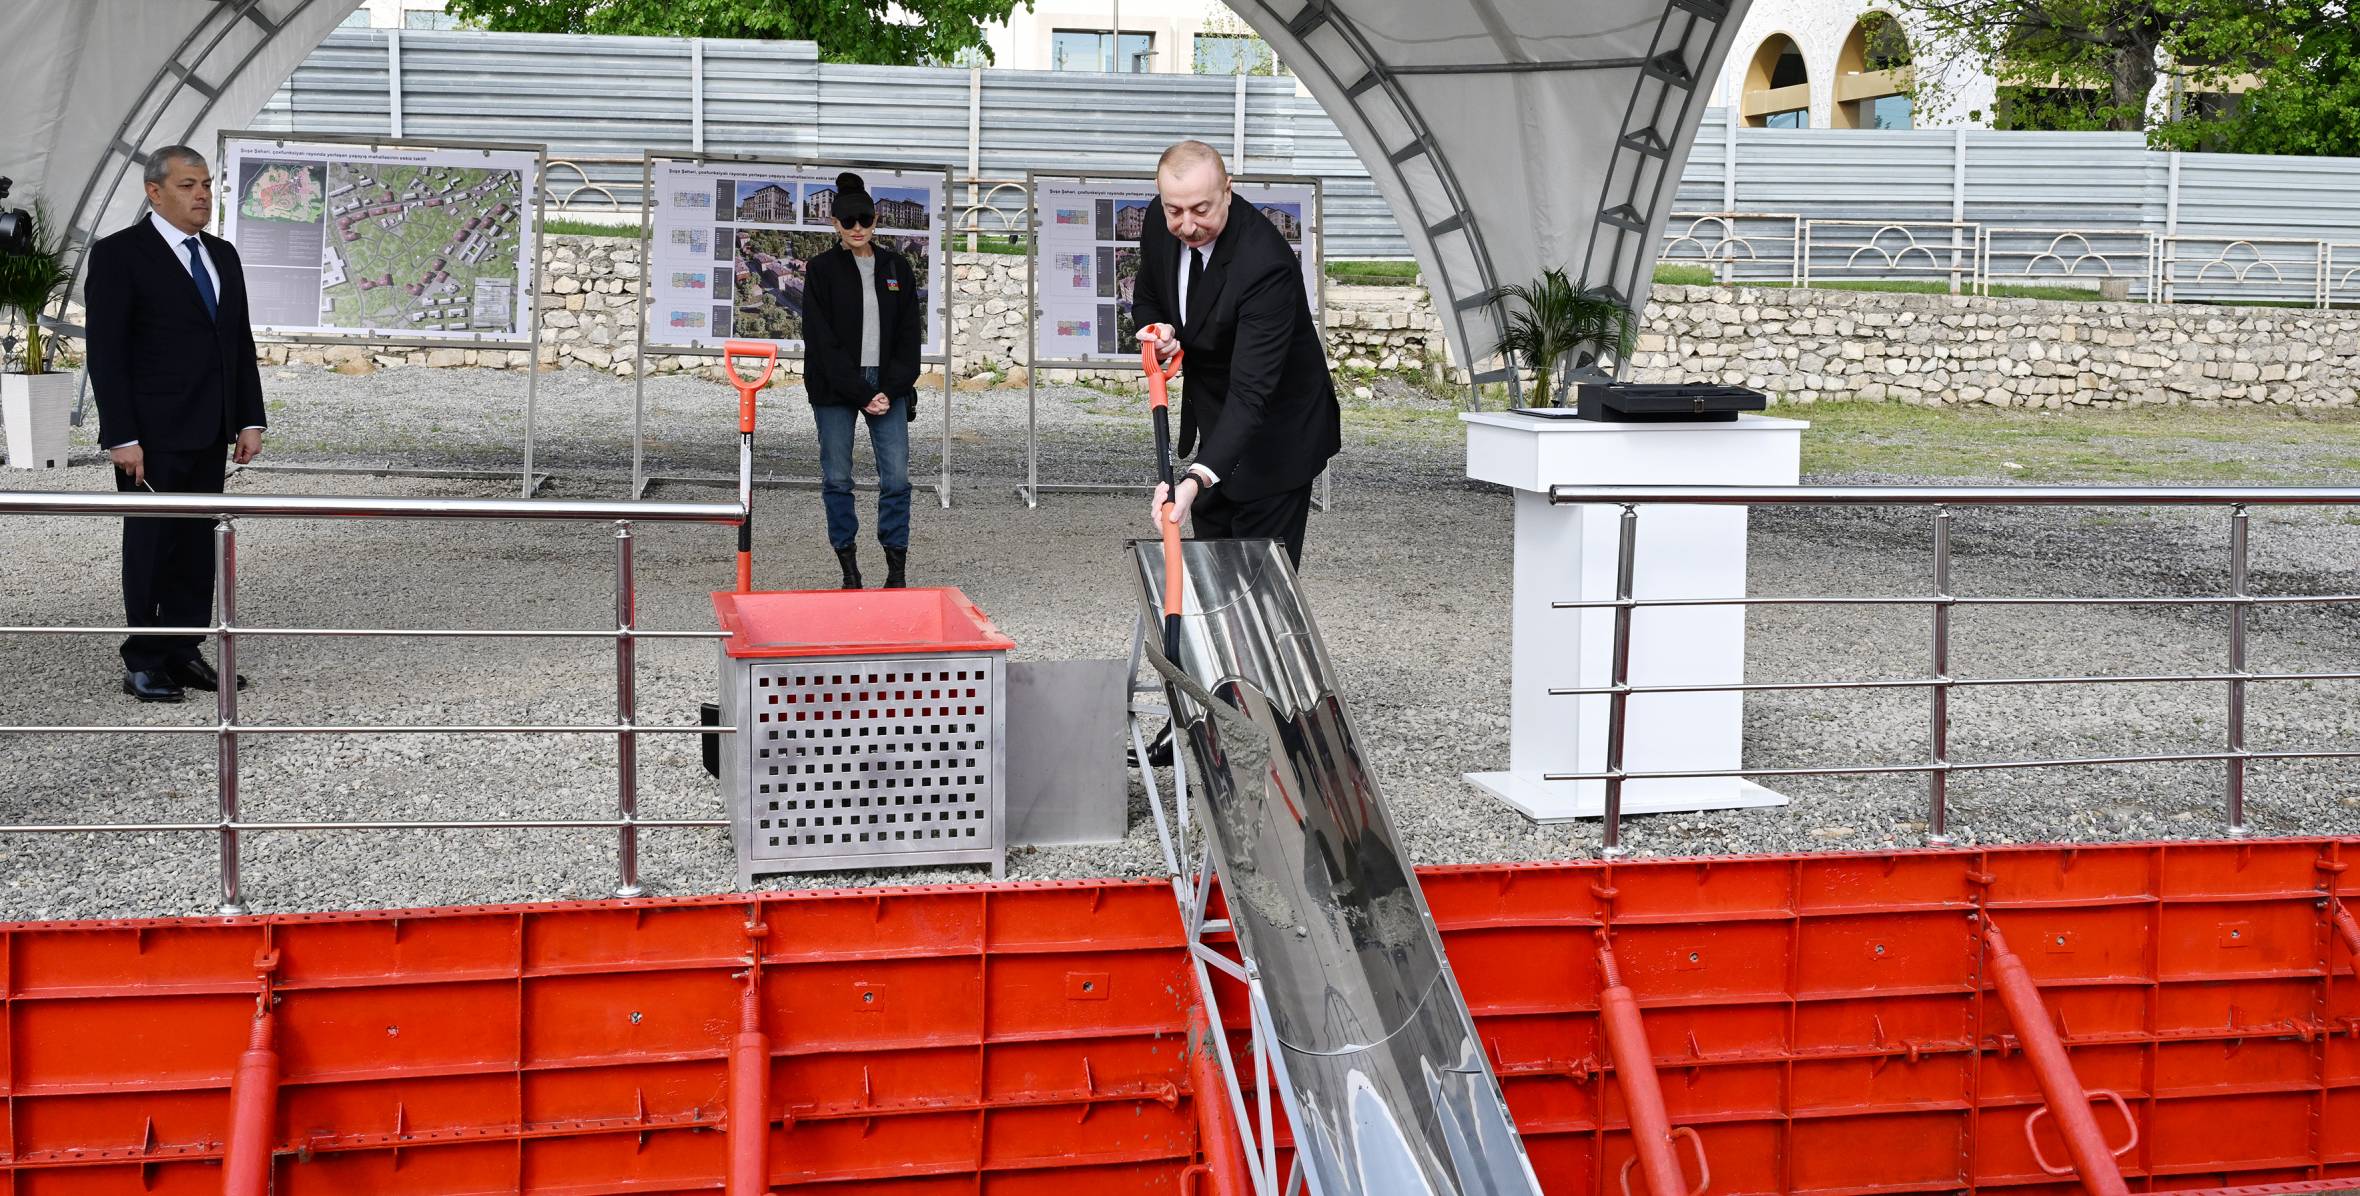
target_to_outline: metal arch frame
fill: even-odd
[[[1480,384],[1505,380],[1520,399],[1521,383],[1512,367],[1480,372],[1469,317],[1474,310],[1489,311],[1494,345],[1507,328],[1497,300],[1500,284],[1478,221],[1468,207],[1463,189],[1444,149],[1435,141],[1419,108],[1396,81],[1402,70],[1384,63],[1349,17],[1333,8],[1330,0],[1307,0],[1292,19],[1282,18],[1268,0],[1240,0],[1232,8],[1287,61],[1316,63],[1318,75],[1296,74],[1309,85],[1314,78],[1334,85],[1331,95],[1314,94],[1332,117],[1348,113],[1366,138],[1374,144],[1376,125],[1363,108],[1363,94],[1380,90],[1414,138],[1410,145],[1389,150],[1381,163],[1364,157],[1364,163],[1383,188],[1398,193],[1387,197],[1398,210],[1405,206],[1415,225],[1403,229],[1423,267],[1443,281],[1449,310],[1444,329],[1470,370],[1470,406],[1477,405]],[[1453,210],[1437,219],[1430,217],[1399,173],[1400,164],[1421,155],[1429,159]],[[1307,36],[1321,24],[1332,26],[1358,57],[1361,72],[1351,82],[1311,46]],[[1463,233],[1469,243],[1477,275],[1472,291],[1458,286],[1435,246],[1435,239],[1453,232]],[[1519,64],[1495,64],[1486,70],[1532,69]]]
[[[1409,145],[1378,148],[1383,161],[1364,153],[1362,158],[1397,212],[1406,209],[1415,226],[1403,228],[1416,257],[1443,285],[1449,309],[1444,329],[1469,369],[1470,404],[1479,405],[1482,383],[1506,382],[1514,403],[1522,399],[1521,381],[1512,361],[1481,371],[1471,313],[1487,310],[1494,338],[1505,331],[1505,314],[1498,302],[1500,281],[1479,221],[1469,208],[1455,169],[1398,78],[1416,75],[1485,74],[1607,69],[1639,70],[1613,151],[1600,183],[1600,199],[1577,281],[1631,306],[1640,289],[1652,246],[1677,191],[1679,169],[1694,138],[1694,118],[1733,39],[1747,0],[1666,0],[1647,57],[1419,66],[1387,65],[1334,0],[1305,0],[1290,19],[1276,10],[1273,0],[1234,4],[1242,17],[1289,62],[1313,64],[1316,71],[1297,71],[1331,116],[1357,124],[1346,139],[1375,143],[1375,126],[1362,103],[1367,92],[1381,91],[1413,138]],[[1454,211],[1432,220],[1400,173],[1399,165],[1419,156],[1427,157]],[[1476,286],[1465,289],[1444,265],[1434,241],[1455,232],[1466,236],[1475,264]],[[1360,74],[1348,81],[1307,39],[1321,25],[1331,26],[1359,59]],[[1652,83],[1658,90],[1645,123],[1636,125],[1642,92]],[[1665,48],[1675,20],[1683,20],[1676,45]],[[1601,233],[1609,228],[1607,258],[1599,260]],[[1699,28],[1709,29],[1699,48],[1694,35]],[[1674,114],[1669,101],[1675,91],[1682,96]],[[1644,161],[1660,163],[1650,180]],[[1489,11],[1489,0],[1471,0],[1478,9]]]
[[[130,167],[144,163],[148,155],[137,146],[148,139],[171,106],[171,95],[157,96],[168,78],[177,78],[170,91],[193,90],[205,99],[173,143],[185,145],[212,112],[219,99],[276,38],[318,0],[292,0],[292,6],[275,22],[261,12],[262,0],[218,0],[209,14],[199,20],[127,107],[112,139],[91,169],[67,219],[68,237],[76,240],[77,249],[68,272],[67,296],[71,294],[98,233],[97,224],[107,205],[104,196],[119,186]],[[241,21],[253,21],[264,34],[218,81],[206,82],[198,71]],[[149,114],[135,139],[132,129],[142,112]],[[99,181],[112,170],[112,180],[103,189]],[[205,45],[192,56],[190,50],[202,39]],[[357,11],[360,0],[345,0]]]
[[[1600,197],[1583,258],[1580,280],[1637,314],[1643,309],[1643,280],[1651,273],[1653,254],[1675,198],[1687,151],[1694,146],[1700,103],[1709,97],[1709,90],[1733,42],[1747,0],[1669,0],[1664,6],[1646,60],[1632,89],[1616,144],[1600,183]],[[1638,122],[1641,96],[1652,83],[1657,93],[1646,121]],[[1674,93],[1682,96],[1666,136],[1666,110]],[[1674,24],[1686,14],[1676,43],[1666,44]],[[1645,165],[1650,158],[1658,163],[1650,186]],[[1706,30],[1701,48],[1695,44],[1699,28]],[[1625,365],[1616,353],[1616,374]],[[1627,180],[1618,194],[1617,180]],[[1607,253],[1600,261],[1601,240]]]

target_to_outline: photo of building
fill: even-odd
[[[1124,200],[1116,202],[1114,217],[1114,239],[1124,241],[1136,241],[1143,231],[1148,215],[1149,202],[1144,200]]]
[[[796,207],[792,184],[768,181],[742,181],[736,184],[738,199],[735,210],[736,220],[748,222],[783,224],[795,223]]]

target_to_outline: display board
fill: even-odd
[[[238,247],[256,331],[293,336],[346,336],[354,339],[526,344],[532,340],[530,297],[535,281],[537,212],[543,156],[537,147],[307,141],[242,135],[224,138],[220,169],[222,235]]]
[[[1032,196],[1036,235],[1034,357],[1038,363],[1137,360],[1132,288],[1138,273],[1139,237],[1148,220],[1160,220],[1153,180],[1034,176]],[[1316,185],[1309,182],[1258,182],[1240,179],[1232,183],[1234,192],[1268,217],[1296,250],[1315,321],[1320,316]]]
[[[649,163],[650,259],[646,345],[713,349],[729,339],[769,341],[788,353],[801,353],[804,278],[808,260],[839,243],[830,215],[840,166],[746,160],[657,159]],[[856,167],[876,204],[876,243],[908,258],[917,276],[919,299],[927,313],[923,355],[942,355],[947,327],[947,274],[943,257],[947,177],[944,173]]]

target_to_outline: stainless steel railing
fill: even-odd
[[[2244,836],[2247,769],[2252,761],[2360,759],[2360,750],[2250,750],[2246,743],[2247,687],[2259,683],[2360,680],[2360,672],[2252,672],[2247,665],[2247,620],[2255,607],[2360,604],[2360,594],[2254,595],[2248,586],[2250,507],[2360,506],[2360,487],[2101,487],[2025,486],[1779,487],[1589,487],[1559,484],[1549,492],[1552,503],[1620,506],[1614,599],[1553,601],[1555,610],[1610,609],[1614,612],[1609,685],[1549,689],[1550,696],[1605,696],[1609,706],[1604,770],[1542,774],[1550,782],[1601,781],[1605,790],[1602,842],[1607,855],[1619,855],[1623,787],[1628,781],[1744,777],[1857,776],[1923,774],[1928,778],[1927,841],[1949,843],[1946,805],[1952,773],[2086,766],[2218,762],[2224,764],[2224,811],[2230,834]],[[1634,565],[1641,506],[1811,505],[1932,508],[1932,591],[1924,595],[1634,598]],[[1960,596],[1952,593],[1951,508],[1965,506],[2093,506],[2220,507],[2228,512],[2229,582],[2226,594],[2159,596]],[[1628,701],[1635,694],[1823,691],[1921,688],[1930,694],[1928,755],[1923,763],[1639,771],[1623,767]],[[1932,610],[1929,675],[1879,680],[1633,686],[1630,682],[1631,618],[1639,608],[1696,606],[1921,606]],[[2183,683],[2225,684],[2227,727],[2221,751],[1961,762],[1951,760],[1950,692],[1970,687]],[[2207,673],[1963,678],[1951,675],[1951,611],[1970,606],[2220,607],[2226,614],[2226,668]]]
[[[636,523],[741,524],[747,510],[738,502],[705,503],[108,493],[0,493],[0,516],[160,516],[212,519],[217,571],[215,621],[204,627],[0,626],[0,634],[71,635],[179,634],[212,636],[223,682],[216,694],[215,721],[209,725],[0,725],[0,734],[206,734],[216,738],[217,817],[203,822],[0,825],[0,833],[203,833],[218,836],[221,913],[247,913],[240,885],[240,835],[244,832],[404,830],[614,829],[618,837],[618,896],[639,896],[638,833],[641,828],[724,827],[726,819],[647,819],[638,813],[637,746],[641,734],[715,734],[714,727],[638,725],[636,703],[637,643],[651,639],[718,639],[720,631],[655,631],[638,626],[633,547]],[[258,627],[238,623],[236,521],[263,518],[599,522],[613,526],[615,626],[604,629],[401,629]],[[609,723],[454,725],[425,724],[281,725],[240,723],[235,679],[240,640],[269,636],[558,639],[609,639],[614,643],[616,719]],[[319,734],[613,734],[619,751],[615,817],[602,819],[251,821],[239,810],[239,744],[241,736]]]

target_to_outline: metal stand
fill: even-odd
[[[545,275],[548,250],[545,221],[548,198],[548,150],[544,144],[225,130],[218,135],[215,161],[226,176],[230,174],[229,147],[232,140],[262,142],[282,148],[288,145],[351,145],[372,148],[415,148],[532,153],[533,243],[520,284],[526,304],[527,334],[523,343],[479,336],[468,338],[371,338],[296,334],[272,338],[269,344],[347,346],[369,349],[452,348],[507,352],[524,351],[527,355],[522,467],[516,471],[364,466],[250,464],[232,469],[231,475],[247,470],[351,476],[440,478],[519,482],[521,498],[534,498],[550,476],[535,469],[537,399],[542,329],[540,288]]]
[[[1166,692],[1161,682],[1140,676],[1143,662],[1159,670],[1174,665],[1149,658],[1149,641],[1161,631],[1142,616],[1135,622],[1129,661],[1127,722],[1135,763],[1154,819],[1159,845],[1181,915],[1198,996],[1225,1092],[1194,1094],[1197,1100],[1227,1099],[1241,1140],[1249,1183],[1256,1196],[1289,1196],[1302,1190],[1306,1179],[1297,1160],[1280,1176],[1271,1095],[1275,1087],[1291,1124],[1302,1124],[1280,1050],[1259,969],[1234,936],[1230,920],[1208,916],[1218,869],[1209,836],[1195,850],[1191,869],[1183,869],[1182,859],[1188,856],[1192,806],[1188,792],[1187,753],[1175,726],[1171,802],[1167,805],[1149,757],[1142,715],[1173,714],[1169,703],[1154,700]],[[1232,1049],[1212,975],[1218,971],[1246,988],[1250,1075],[1255,1079],[1250,1108],[1236,1053]]]
[[[1040,186],[1046,178],[1080,183],[1103,182],[1153,183],[1153,174],[1103,174],[1084,176],[1046,176],[1026,172],[1026,223],[1025,362],[1027,373],[1026,475],[1013,491],[1031,508],[1037,508],[1043,493],[1152,493],[1153,486],[1134,483],[1041,482],[1037,423],[1038,377],[1040,369],[1117,369],[1137,363],[1136,352],[1072,359],[1044,359],[1039,356],[1039,328],[1043,313],[1039,303],[1038,272],[1041,241]],[[1233,178],[1234,185],[1308,185],[1313,193],[1303,247],[1316,281],[1314,319],[1321,322],[1320,333],[1324,341],[1324,319],[1327,306],[1324,267],[1324,184],[1309,176],[1262,176]],[[1332,506],[1332,483],[1323,470],[1312,505],[1323,513]]]
[[[641,274],[634,340],[634,399],[630,492],[635,500],[660,484],[738,487],[741,481],[736,475],[694,473],[650,476],[644,468],[645,387],[649,347],[647,343],[648,317],[655,274],[651,256],[654,215],[653,162],[736,163],[791,172],[840,169],[887,172],[894,176],[939,173],[880,163],[809,160],[784,161],[749,155],[645,151],[642,157],[642,214],[639,245]],[[953,368],[952,339],[947,319],[953,281],[947,242],[951,226],[951,175],[943,170],[940,205],[935,212],[935,232],[944,267],[934,281],[946,319],[938,330],[942,352],[920,357],[920,364],[940,367],[944,414],[938,479],[933,488],[942,510],[951,507],[951,471]],[[753,478],[752,486],[768,489],[818,489],[821,480],[772,476]],[[721,357],[723,349],[696,341],[686,345],[665,345],[660,348],[672,355]],[[789,351],[781,341],[779,359],[802,361],[801,350]],[[930,305],[927,318],[931,321],[935,309]]]

